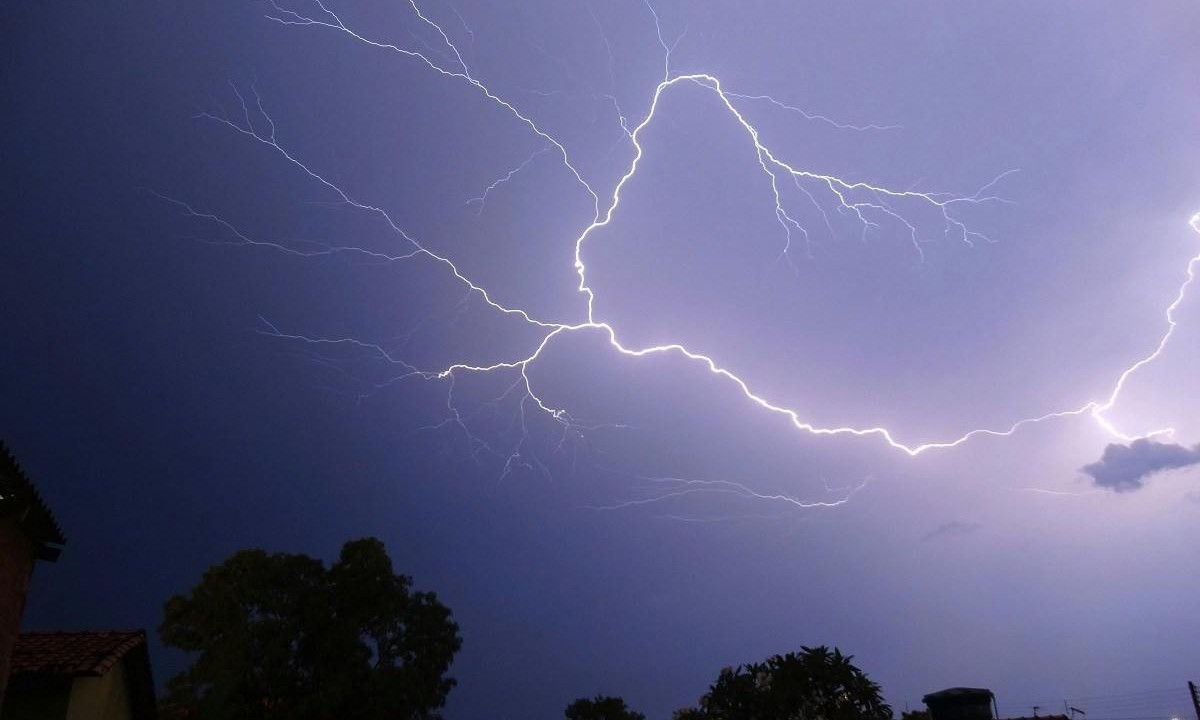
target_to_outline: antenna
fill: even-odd
[[[1033,717],[1036,718],[1038,717],[1038,710],[1039,710],[1041,706],[1039,705],[1033,705],[1032,707],[1033,713]]]

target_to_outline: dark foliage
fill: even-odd
[[[327,569],[320,560],[298,554],[271,554],[255,549],[241,551],[207,572],[190,594],[171,597],[158,632],[164,644],[197,654],[193,666],[169,680],[164,705],[171,716],[219,720],[243,720],[360,718],[364,720],[435,718],[456,681],[445,675],[462,641],[449,610],[431,593],[411,591],[411,578],[395,573],[382,543],[370,537],[344,544],[337,562]]]
[[[565,710],[565,717],[569,720],[645,720],[645,716],[628,708],[624,700],[619,697],[599,695],[592,699],[580,698],[571,703]]]
[[[880,687],[850,662],[853,658],[822,646],[814,648],[802,647],[801,652],[768,658],[765,662],[724,669],[715,683],[701,699],[699,707],[683,709],[674,714],[675,720],[892,720],[892,710],[881,698]]]

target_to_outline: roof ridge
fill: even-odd
[[[88,675],[102,675],[134,651],[147,648],[147,638],[145,629],[130,630],[112,630],[23,632],[18,635],[13,654],[13,673]]]
[[[23,495],[33,506],[41,517],[43,526],[34,539],[43,545],[44,552],[42,559],[53,560],[57,558],[59,549],[45,547],[45,545],[64,545],[66,539],[54,514],[32,481],[25,472],[4,441],[0,438],[0,490],[10,483],[3,482],[7,478],[11,481],[10,490],[16,494],[18,498]],[[0,492],[0,503],[7,499]]]

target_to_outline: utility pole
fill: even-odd
[[[1200,692],[1194,682],[1189,681],[1188,686],[1194,709],[1198,720],[1200,720]]]

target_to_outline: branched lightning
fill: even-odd
[[[1075,492],[1050,489],[1035,487],[1022,487],[1018,488],[1013,488],[1013,491],[1031,493],[1056,497],[1084,497],[1092,495],[1096,495],[1107,494],[1108,491],[1097,489]]]
[[[1169,304],[1165,312],[1165,317],[1167,328],[1152,352],[1143,357],[1125,369],[1118,377],[1107,399],[1099,403],[1094,403],[1091,412],[1093,417],[1107,432],[1127,442],[1138,438],[1120,432],[1104,415],[1115,405],[1129,377],[1158,358],[1165,349],[1177,327],[1175,313],[1185,298],[1188,289],[1195,279],[1197,266],[1200,262],[1200,253],[1190,259],[1186,267],[1186,278],[1180,286],[1173,301]],[[1189,224],[1196,233],[1200,234],[1200,212],[1189,218]],[[1172,435],[1175,431],[1171,428],[1165,428],[1145,434],[1146,437],[1158,435]]]
[[[831,508],[844,505],[856,494],[867,486],[869,479],[849,488],[841,489],[841,496],[831,500],[806,500],[784,493],[760,493],[741,483],[724,480],[700,480],[671,477],[655,478],[643,477],[645,497],[612,504],[592,507],[598,510],[616,510],[659,503],[668,500],[690,496],[711,494],[733,496],[749,500],[786,503],[800,509]],[[833,489],[827,488],[827,493],[834,493]]]
[[[895,130],[902,128],[898,125],[883,125],[873,124],[859,125],[840,122],[822,114],[809,112],[799,107],[782,102],[769,95],[753,95],[729,92],[728,96],[739,99],[763,101],[781,109],[800,115],[807,120],[820,122],[841,130],[874,131]]]
[[[1174,301],[1166,309],[1166,330],[1152,351],[1121,371],[1104,399],[1019,419],[1004,427],[972,429],[955,438],[923,443],[904,442],[894,430],[880,426],[824,426],[753,390],[748,381],[713,357],[676,342],[638,347],[622,341],[618,328],[598,316],[584,256],[597,231],[616,221],[624,190],[639,170],[644,154],[644,133],[656,120],[665,94],[685,86],[708,92],[741,129],[762,173],[764,192],[770,192],[782,239],[781,257],[790,257],[794,235],[807,239],[808,233],[784,199],[784,183],[806,196],[829,224],[828,207],[857,221],[865,232],[886,223],[903,228],[918,257],[922,258],[923,230],[905,217],[905,208],[926,208],[940,216],[940,234],[968,244],[989,238],[967,226],[957,211],[971,205],[1004,202],[992,189],[1015,169],[1004,172],[966,196],[895,188],[861,181],[850,181],[796,164],[768,147],[739,103],[763,103],[845,131],[884,130],[895,126],[851,125],[783,103],[770,95],[737,93],[725,88],[718,77],[705,73],[672,74],[672,55],[685,32],[672,43],[665,41],[661,21],[650,0],[642,0],[652,17],[658,41],[664,53],[663,78],[656,85],[641,120],[631,126],[614,97],[608,94],[633,157],[608,193],[593,188],[573,162],[566,146],[474,74],[451,36],[412,0],[408,1],[418,21],[437,34],[452,60],[440,62],[431,55],[373,38],[349,25],[321,0],[311,0],[317,11],[310,15],[271,0],[268,19],[284,26],[331,30],[356,43],[397,55],[480,94],[528,129],[543,146],[467,203],[481,213],[490,194],[543,154],[553,153],[591,200],[592,214],[573,241],[577,290],[585,302],[583,314],[573,320],[540,318],[525,310],[502,302],[492,293],[466,276],[449,256],[437,253],[404,230],[385,209],[362,200],[291,153],[278,139],[276,126],[253,83],[250,87],[253,103],[234,85],[241,116],[230,117],[225,111],[199,114],[261,144],[336,197],[339,203],[379,217],[404,244],[405,251],[393,254],[348,245],[254,239],[220,216],[156,193],[183,214],[214,225],[227,237],[220,242],[259,247],[299,256],[355,255],[377,262],[426,261],[443,270],[497,314],[515,319],[537,332],[527,351],[485,363],[455,362],[439,368],[416,368],[380,345],[351,338],[324,338],[284,332],[264,319],[265,334],[315,347],[339,345],[357,348],[400,369],[389,383],[412,378],[448,382],[446,419],[429,428],[456,426],[468,436],[472,455],[484,452],[504,458],[503,477],[518,467],[532,467],[549,476],[550,470],[528,445],[527,413],[536,411],[561,425],[563,436],[588,428],[539,392],[531,369],[551,345],[567,336],[588,333],[602,337],[615,353],[632,359],[662,354],[696,364],[740,392],[745,400],[808,435],[874,438],[912,458],[932,450],[953,448],[981,436],[1008,437],[1026,426],[1054,419],[1087,415],[1112,436],[1125,440],[1136,437],[1120,432],[1107,417],[1131,376],[1157,359],[1166,348],[1177,326],[1175,314],[1194,279],[1200,255],[1192,258]],[[520,395],[515,422],[520,440],[512,450],[500,450],[470,433],[470,417],[455,400],[456,380],[464,374],[511,373],[512,381],[494,403]],[[833,500],[806,501],[786,494],[762,494],[733,481],[657,478],[647,496],[603,508],[628,508],[698,494],[725,495],[790,504],[804,510],[842,505],[866,485],[862,483]],[[1199,213],[1189,223],[1200,234]],[[473,32],[458,15],[464,29],[473,37]]]
[[[502,185],[513,179],[516,175],[526,168],[539,156],[548,152],[549,147],[543,147],[530,154],[526,160],[486,187],[480,196],[467,200],[465,204],[475,206],[477,215],[482,214],[486,202],[490,193]]]

